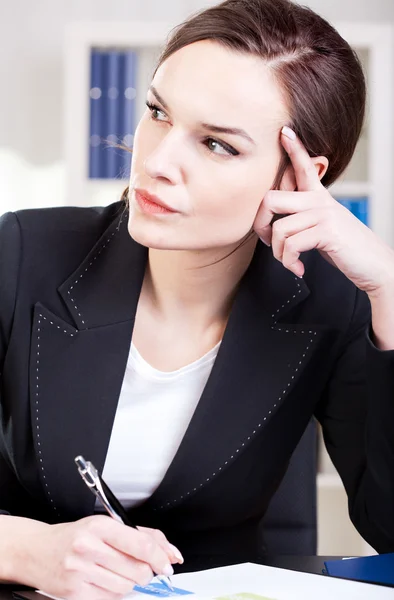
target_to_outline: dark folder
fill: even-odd
[[[364,557],[352,558],[341,560],[325,561],[326,573],[331,576],[354,580],[394,587],[394,553],[388,553],[379,555]]]

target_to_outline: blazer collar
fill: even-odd
[[[76,325],[77,329],[81,330],[118,323],[134,318],[148,255],[148,249],[134,241],[129,234],[127,226],[128,210],[121,215],[115,218],[76,270],[59,286],[58,290],[64,301]]]
[[[148,258],[148,249],[132,239],[127,228],[128,211],[120,217],[116,217],[77,269],[59,286],[58,290],[75,322],[77,328],[81,330],[104,325],[117,323],[130,319],[134,319],[136,307]],[[271,250],[259,241],[250,265],[240,284],[257,303],[260,309],[266,313],[266,317],[272,322],[282,319],[286,313],[309,295],[309,289],[304,280],[295,276],[273,257]]]

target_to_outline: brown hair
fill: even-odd
[[[290,119],[286,124],[294,130],[305,146],[310,156],[326,156],[329,162],[328,169],[322,179],[322,184],[327,188],[341,175],[351,160],[362,129],[365,114],[366,96],[366,84],[361,64],[354,50],[327,21],[308,8],[287,0],[226,0],[221,3],[193,14],[171,30],[167,42],[160,55],[152,77],[165,60],[182,47],[201,40],[212,40],[231,50],[259,57],[271,69],[284,96]],[[277,189],[289,162],[288,154],[283,150],[282,158],[271,189]],[[121,198],[128,199],[127,187]]]

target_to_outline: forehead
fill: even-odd
[[[213,123],[245,128],[257,142],[260,135],[266,137],[267,132],[277,132],[289,117],[281,91],[270,69],[261,58],[248,54],[238,53],[210,40],[203,40],[184,47],[173,54],[160,66],[155,75],[153,83],[175,114],[183,114],[197,121],[209,121]]]

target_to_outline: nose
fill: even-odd
[[[182,149],[184,146],[179,137],[171,134],[174,132],[169,132],[146,158],[143,163],[145,171],[150,178],[164,178],[174,184],[180,183],[182,179]]]

